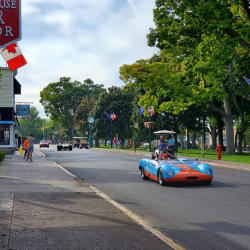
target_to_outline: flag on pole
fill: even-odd
[[[250,79],[249,79],[245,77],[246,82],[250,85]]]
[[[112,121],[118,118],[116,116],[115,113],[112,113],[111,115]]]
[[[113,119],[111,117],[111,115],[109,115],[106,111],[105,113],[109,119]]]
[[[2,49],[0,49],[0,52],[2,56],[8,65],[11,71],[13,71],[23,66],[27,63],[17,43],[13,43],[13,44],[6,46],[6,48]]]
[[[142,116],[144,112],[144,110],[142,106],[140,106],[139,111],[139,115]]]
[[[154,113],[154,109],[152,105],[150,108],[150,116],[153,116],[155,112]]]

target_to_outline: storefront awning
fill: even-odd
[[[0,121],[0,125],[11,125],[15,122],[12,121]]]

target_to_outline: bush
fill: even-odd
[[[5,156],[5,153],[0,151],[0,161],[4,160]]]

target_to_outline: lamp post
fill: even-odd
[[[110,146],[112,150],[112,118],[111,121],[111,125],[110,138]]]
[[[149,152],[151,152],[151,111],[152,107],[150,107],[148,108],[149,116],[149,121],[148,125],[149,131]]]
[[[90,116],[87,118],[87,121],[89,125],[89,147],[92,148],[93,146],[92,130],[92,129],[94,121],[94,117]]]

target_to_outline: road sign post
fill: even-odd
[[[10,0],[8,1],[1,1],[0,8],[0,48],[4,48],[9,45],[18,41],[21,40],[21,0]]]

